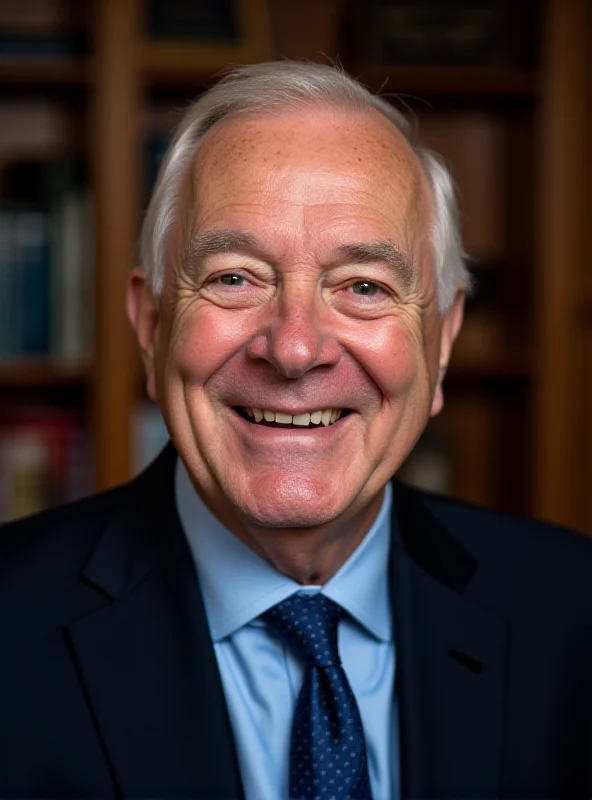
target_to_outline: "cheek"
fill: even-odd
[[[417,337],[408,326],[399,320],[389,320],[389,324],[385,326],[384,321],[367,327],[363,334],[355,337],[350,350],[378,386],[387,402],[400,400],[401,396],[412,387],[423,370],[423,354]]]
[[[184,383],[203,384],[247,341],[249,328],[247,320],[241,314],[232,314],[225,310],[210,306],[204,306],[182,311],[177,314],[175,322],[172,327],[166,367],[169,379],[181,379]]]

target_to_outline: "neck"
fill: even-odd
[[[229,526],[234,533],[257,553],[271,563],[276,569],[302,585],[323,585],[338,571],[360,544],[373,523],[380,509],[384,494],[384,489],[365,507],[346,518],[342,517],[319,527],[273,529],[250,525]]]

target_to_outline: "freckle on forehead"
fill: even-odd
[[[207,136],[199,150],[195,165],[198,173],[204,168],[218,169],[232,162],[248,163],[255,150],[264,163],[271,163],[283,159],[289,150],[302,147],[302,129],[306,128],[309,137],[307,151],[326,152],[334,160],[336,145],[340,150],[340,158],[354,158],[356,162],[370,161],[373,155],[381,159],[387,156],[397,161],[401,167],[405,164],[408,172],[414,158],[402,137],[377,113],[365,114],[367,123],[362,126],[327,125],[331,120],[329,111],[310,109],[305,111],[296,111],[274,114],[251,116],[247,118],[231,117],[223,122]],[[288,115],[299,118],[299,126],[287,126],[281,124],[281,118]],[[332,113],[342,124],[348,112],[337,111]],[[349,112],[349,119],[363,119],[362,115]]]

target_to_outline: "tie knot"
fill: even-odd
[[[262,615],[262,619],[283,639],[296,655],[302,659],[308,666],[327,667],[340,665],[338,652],[337,635],[338,622],[343,615],[343,609],[320,593],[313,594],[303,593],[293,595],[270,609]]]

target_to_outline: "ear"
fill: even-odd
[[[435,416],[441,412],[444,402],[442,384],[444,378],[447,370],[454,342],[460,330],[462,324],[464,312],[465,292],[458,290],[452,305],[446,313],[443,320],[441,334],[440,345],[439,368],[438,380],[433,400],[430,416]]]
[[[160,318],[159,305],[151,289],[141,268],[136,267],[131,272],[128,284],[126,299],[126,307],[128,316],[136,334],[147,378],[147,393],[152,400],[156,402],[154,355],[155,346]]]

